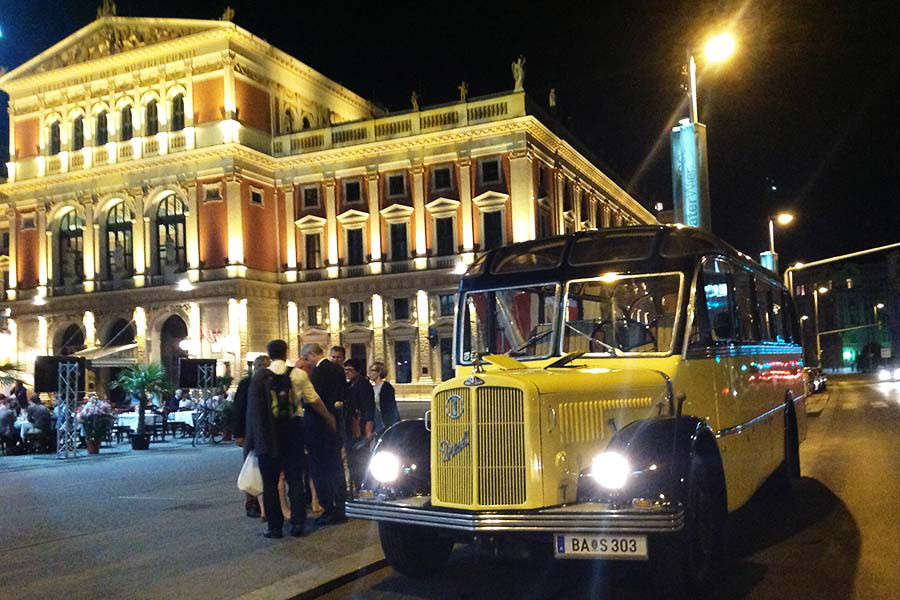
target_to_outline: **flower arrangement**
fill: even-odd
[[[82,425],[86,440],[99,444],[106,436],[112,424],[114,418],[111,405],[106,401],[93,397],[82,407],[77,416],[77,422]]]

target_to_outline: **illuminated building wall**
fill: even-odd
[[[140,360],[168,360],[174,347],[201,356],[215,356],[239,371],[247,353],[262,351],[271,337],[287,337],[294,352],[304,340],[346,345],[349,354],[388,363],[392,379],[408,383],[405,394],[423,393],[446,373],[457,268],[486,248],[568,231],[653,222],[651,214],[527,109],[524,93],[510,93],[390,114],[229,22],[102,17],[0,79],[0,87],[10,95],[10,179],[0,186],[0,228],[9,234],[0,266],[8,278],[4,291],[19,331],[46,330],[49,348],[60,348],[80,330],[86,355],[103,364],[120,365]],[[108,50],[109,29],[136,47]],[[19,354],[30,352],[19,335]],[[123,321],[136,329],[121,335]],[[172,345],[173,334],[189,341]]]

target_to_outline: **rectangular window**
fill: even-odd
[[[441,380],[446,381],[454,377],[453,359],[452,350],[452,338],[440,338],[440,345],[441,371]]]
[[[439,296],[439,313],[441,317],[452,316],[454,315],[456,298],[454,294],[443,294]]]
[[[537,238],[539,239],[549,237],[552,235],[551,216],[549,210],[539,207],[538,206],[537,215]]]
[[[406,191],[405,184],[406,179],[404,174],[395,174],[393,175],[389,175],[387,179],[388,189],[388,196],[390,197],[405,196]]]
[[[261,190],[251,189],[250,196],[250,204],[256,206],[262,207],[264,203],[263,200],[263,194]]]
[[[409,256],[407,240],[407,228],[406,223],[394,223],[390,225],[391,261],[407,260]]]
[[[448,190],[452,188],[452,184],[451,171],[449,167],[440,167],[433,170],[433,190]]]
[[[321,325],[321,307],[319,306],[312,305],[307,307],[307,316],[308,326],[312,327]]]
[[[481,183],[486,184],[498,183],[501,181],[500,162],[499,158],[493,158],[480,161],[480,165]]]
[[[9,232],[2,232],[2,237],[0,237],[0,254],[7,255],[9,254]]]
[[[362,202],[361,185],[359,181],[353,180],[355,181],[348,181],[344,182],[344,204],[358,204]]]
[[[393,310],[394,320],[408,320],[410,316],[410,304],[408,298],[395,298],[393,301]]]
[[[321,268],[321,251],[320,234],[317,233],[313,234],[305,234],[305,248],[306,268],[309,269]]]
[[[365,343],[350,343],[350,357],[361,361],[363,365],[368,365],[367,356],[367,348]]]
[[[538,198],[542,198],[547,196],[546,171],[543,166],[538,166],[538,188],[537,190]]]
[[[771,301],[771,293],[768,283],[760,279],[756,279],[756,291],[757,310],[759,321],[760,339],[764,341],[775,341],[773,326],[774,316],[772,312]]]
[[[319,208],[319,191],[318,187],[307,187],[303,189],[303,209]]]
[[[580,206],[580,221],[587,221],[589,218],[589,203],[587,195],[584,191],[581,195]]]
[[[488,250],[500,247],[503,243],[502,222],[503,211],[493,211],[483,214],[483,249]]]
[[[396,383],[412,383],[411,343],[408,341],[398,341],[394,343],[394,348],[396,367]]]
[[[222,201],[222,196],[221,189],[218,183],[210,186],[204,186],[204,202],[213,202]]]
[[[454,238],[453,217],[442,217],[435,220],[436,225],[437,253],[438,256],[445,256],[454,254]]]
[[[734,287],[737,324],[736,328],[739,333],[739,338],[745,342],[754,342],[760,340],[752,275],[749,271],[738,269],[734,276],[735,283]]]
[[[360,228],[347,230],[347,264],[351,266],[360,265],[364,264],[363,230]]]
[[[364,323],[365,317],[364,302],[349,302],[349,319],[350,323]]]
[[[740,337],[735,324],[733,300],[734,294],[733,288],[734,282],[732,268],[728,263],[720,260],[710,260],[704,264],[703,277],[703,296],[705,300],[708,329],[711,336],[703,336],[705,344],[711,337],[711,341],[725,341]]]
[[[572,189],[570,181],[565,181],[563,185],[563,211],[566,212],[573,210],[572,193]]]

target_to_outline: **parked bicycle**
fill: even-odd
[[[192,446],[196,446],[199,443],[207,443],[211,442],[217,444],[221,442],[224,436],[224,420],[222,410],[201,405],[196,408],[198,412],[194,418],[194,434]]]

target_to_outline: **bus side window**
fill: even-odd
[[[789,338],[785,328],[785,306],[783,302],[782,291],[776,284],[768,283],[769,290],[768,295],[769,304],[771,309],[772,317],[771,327],[772,331],[773,339],[778,342],[786,342]]]
[[[755,301],[755,297],[752,282],[753,282],[751,271],[738,267],[734,276],[735,282],[735,301],[737,317],[739,324],[739,338],[745,342],[755,342],[760,340]]]
[[[768,282],[758,276],[755,281],[756,285],[755,288],[759,322],[760,339],[764,341],[774,341],[772,322],[773,322],[770,299],[770,286]]]
[[[703,277],[703,290],[709,330],[713,342],[729,341],[735,337],[733,302],[733,275],[731,266],[727,262],[717,259],[707,259],[704,264]]]

